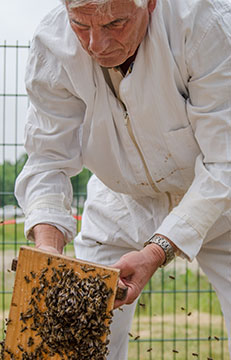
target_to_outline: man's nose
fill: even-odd
[[[89,49],[92,53],[96,54],[100,54],[104,52],[107,48],[109,43],[109,39],[104,29],[92,29],[90,30],[89,45]]]

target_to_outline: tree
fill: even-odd
[[[5,205],[14,205],[18,204],[14,196],[14,188],[15,180],[18,175],[21,171],[27,159],[27,155],[23,154],[17,161],[16,163],[12,163],[8,161],[6,161],[2,164],[0,166],[0,207],[3,207]]]
[[[21,171],[27,159],[27,155],[23,154],[17,161],[16,163],[12,163],[7,161],[0,165],[0,207],[7,205],[17,205],[17,201],[14,195],[14,187],[16,178]],[[73,187],[74,199],[80,196],[85,197],[86,195],[86,186],[89,178],[91,174],[89,170],[84,169],[80,174],[71,178],[71,182]]]

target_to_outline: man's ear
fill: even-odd
[[[148,3],[148,10],[150,14],[153,12],[156,6],[156,4],[157,0],[149,0]]]

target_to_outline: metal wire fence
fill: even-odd
[[[136,311],[130,336],[128,360],[169,360],[204,359],[229,360],[226,330],[218,301],[214,291],[195,262],[191,263],[178,259],[165,269],[158,270],[154,277],[145,288],[139,300]],[[28,106],[28,100],[24,86],[24,74],[29,44],[9,44],[5,42],[0,45],[0,67],[1,71],[0,84],[0,204],[0,257],[1,261],[0,276],[0,339],[4,338],[5,320],[8,316],[14,280],[14,275],[10,270],[12,258],[17,256],[21,245],[27,245],[34,246],[26,241],[23,234],[23,215],[18,207],[13,194],[14,181],[25,161],[25,156],[23,148],[23,130],[26,119],[26,110]],[[85,186],[89,174],[86,170],[73,180],[74,192],[73,212],[77,220],[77,230],[80,230],[81,215],[86,195]],[[66,247],[66,254],[74,256],[73,243]]]

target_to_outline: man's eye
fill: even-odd
[[[110,29],[123,27],[127,21],[128,20],[117,20],[119,21],[115,21],[109,24],[105,25],[105,27]]]
[[[86,25],[84,25],[73,20],[71,21],[74,26],[80,28],[78,29],[87,30],[90,28]]]

